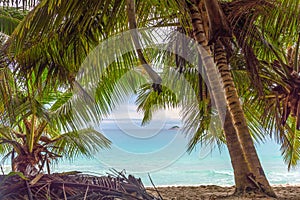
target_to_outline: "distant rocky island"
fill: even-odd
[[[181,128],[178,126],[173,126],[167,130],[177,130]]]

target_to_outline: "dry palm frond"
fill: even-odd
[[[113,171],[113,174],[109,174],[108,176],[103,176],[99,177],[90,175],[76,173],[55,173],[57,174],[39,176],[37,181],[32,181],[24,180],[18,176],[0,176],[1,189],[0,192],[0,198],[4,200],[7,199],[24,199],[28,198],[28,190],[34,199],[104,199],[111,200],[115,199],[138,200],[152,200],[159,199],[147,193],[145,188],[140,180],[131,175],[125,176],[124,173]]]

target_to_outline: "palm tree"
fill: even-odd
[[[247,189],[254,188],[257,186],[247,177],[252,173],[249,165],[249,161],[247,161],[245,153],[240,141],[238,133],[232,119],[230,115],[226,114],[223,128],[226,139],[226,143],[230,154],[235,176],[235,180],[236,188],[235,194],[241,194]],[[200,4],[198,7],[194,4],[188,4],[188,5],[193,23],[194,33],[194,37],[197,42],[207,50],[208,56],[211,54],[209,49],[207,36],[206,36],[203,24],[208,23],[203,21],[203,11]],[[214,70],[214,66],[207,58],[203,57],[206,66],[206,72],[208,75],[208,79],[210,84],[215,86],[218,85],[218,81],[219,79],[217,74]],[[225,77],[227,78],[226,82],[223,78],[224,85],[231,86],[230,90],[225,88],[224,87],[225,91],[235,91],[235,87],[233,81],[230,77],[229,69],[227,68],[226,70],[218,69],[222,72],[227,72],[226,77],[223,73],[220,77]],[[215,48],[215,52],[218,52],[215,56],[217,61],[217,66],[223,63],[223,64],[227,62],[224,56],[224,49],[219,49]],[[216,89],[212,93],[218,108],[218,104],[222,105],[222,102],[225,102],[225,98],[219,95],[218,94],[220,90]],[[216,9],[218,14],[220,12],[219,20],[223,18],[222,16],[222,12],[219,8],[215,8],[216,5],[211,5],[207,8]],[[228,29],[228,25],[226,25],[226,19],[223,19],[223,23],[227,26],[224,28],[219,28],[224,30]],[[210,24],[210,28],[212,26],[218,29],[218,25],[219,24]],[[238,116],[238,119],[243,118],[243,113],[240,108],[241,116]],[[216,3],[218,2],[204,2],[207,3]],[[232,97],[232,94],[225,94],[228,95]],[[233,113],[229,111],[231,110],[227,110],[228,113]],[[233,105],[232,102],[227,105]],[[220,37],[216,35],[215,38]],[[210,23],[215,19],[212,19]],[[220,50],[222,54],[220,56]],[[238,99],[235,92],[236,97],[234,97]],[[214,13],[213,11],[209,11],[210,12]],[[243,127],[246,128],[247,126]]]
[[[248,73],[253,77],[250,80],[254,87],[252,91],[254,94],[245,101],[252,102],[259,99],[266,100],[269,92],[277,83],[270,83],[270,80],[264,78],[269,72],[274,75],[272,70],[276,71],[275,67],[270,70],[258,60],[263,60],[268,63],[273,63],[277,60],[281,61],[281,66],[283,65],[282,54],[277,51],[277,47],[289,45],[291,40],[297,41],[292,38],[298,38],[298,33],[297,26],[298,20],[292,14],[286,13],[286,9],[279,9],[285,4],[289,5],[289,8],[299,14],[299,1],[287,1],[283,3],[280,1],[276,2],[262,1],[260,5],[253,1],[246,2],[241,1],[239,2],[233,2],[228,6],[232,8],[231,12],[228,16],[228,18],[231,23],[235,37],[244,54]],[[266,119],[265,117],[270,107],[269,105],[263,103],[259,107],[264,119],[261,118],[262,125],[267,131],[273,131],[274,129],[270,128],[270,124],[278,120],[278,114],[272,111],[272,115],[267,115],[273,117]],[[286,159],[287,152],[291,153],[293,151],[284,151],[289,147],[288,143],[296,144],[297,143],[295,139],[287,134],[287,139],[280,141]],[[294,132],[294,137],[297,132],[295,128],[290,129],[288,128],[281,132],[281,137],[284,138],[282,132]],[[275,129],[279,130],[283,130],[284,128],[278,122]],[[234,13],[235,7],[239,7],[239,12]],[[294,155],[297,154],[297,149],[294,147]],[[285,70],[287,75],[293,72]],[[278,73],[277,78],[283,76]],[[289,79],[291,83],[296,80]],[[284,122],[286,116],[284,116],[282,122]],[[226,50],[229,52],[228,44]],[[251,15],[246,16],[250,11]],[[249,104],[245,104],[245,107],[249,106]],[[248,115],[251,121],[251,115]],[[252,147],[248,147],[245,149],[249,149]],[[293,160],[297,160],[296,156]],[[249,34],[249,29],[252,32]],[[280,34],[281,39],[278,39]],[[277,132],[276,130],[271,135]],[[257,105],[255,102],[253,105]],[[258,108],[257,106],[254,110]]]
[[[278,73],[278,75],[285,74],[284,82],[289,82],[285,95],[285,106],[278,112],[283,114],[281,122],[284,125],[290,111],[296,118],[288,124],[293,126],[287,129],[287,133],[294,132],[294,134],[288,134],[285,140],[281,140],[284,149],[285,159],[289,158],[295,162],[297,159],[297,148],[294,148],[294,154],[292,148],[287,148],[291,142],[293,147],[297,147],[296,131],[297,127],[297,97],[294,92],[299,90],[293,86],[298,79],[296,75],[298,71],[297,62],[297,56],[287,56],[294,59],[296,64],[287,70],[282,61],[276,49],[268,41],[268,37],[272,38],[274,44],[278,43],[278,32],[270,32],[274,26],[279,30],[283,30],[282,37],[287,39],[287,34],[290,40],[292,35],[297,35],[297,30],[295,24],[299,23],[294,17],[279,10],[272,15],[266,12],[280,6],[282,2],[274,2],[272,3],[265,1],[258,5],[257,2],[245,2],[243,1],[226,4],[230,9],[229,19],[232,26],[232,30],[230,30],[220,6],[217,1],[203,1],[208,15],[210,27],[210,43],[215,43],[214,48],[214,54],[218,69],[224,85],[226,98],[231,116],[235,126],[236,132],[242,147],[242,152],[245,156],[246,162],[250,170],[252,178],[247,175],[255,185],[261,187],[262,191],[271,196],[275,195],[268,183],[262,169],[249,133],[244,115],[240,105],[240,101],[237,94],[229,68],[227,64],[232,52],[229,40],[223,37],[229,37],[232,31],[237,39],[245,55],[246,61],[246,65],[250,74],[253,75],[252,83],[258,91],[258,94],[263,95],[262,87],[263,83],[259,74],[259,67],[258,57],[263,57],[264,60],[270,60],[270,54],[277,58],[281,64],[281,68],[285,69],[285,73]],[[252,49],[257,49],[258,43],[266,48],[266,54],[263,56]],[[257,27],[256,21],[267,22],[269,18],[274,24],[268,23],[267,26]],[[299,2],[285,2],[293,9],[298,11]],[[273,84],[266,87],[271,89],[279,83],[270,83]],[[206,32],[198,29],[197,36]],[[281,45],[285,43],[285,39],[281,39]],[[263,30],[267,32],[266,36],[262,35]],[[282,20],[289,23],[282,25]],[[235,14],[235,8],[240,11]],[[276,89],[283,88],[277,85]],[[270,122],[265,123],[268,127]],[[295,49],[299,47],[298,42]],[[251,14],[247,15],[250,9]],[[249,29],[253,32],[249,34]],[[226,50],[222,47],[226,45]],[[276,112],[273,116],[276,118]],[[226,136],[226,127],[224,130]],[[251,45],[256,44],[257,47]],[[277,71],[273,66],[273,70]],[[291,77],[293,73],[295,77]],[[259,41],[255,43],[252,41]],[[273,21],[275,19],[279,21]]]
[[[253,44],[246,44],[247,48],[250,49],[252,54],[259,58],[254,62],[264,67],[257,70],[260,79],[258,83],[264,85],[264,95],[262,96],[257,94],[246,100],[244,104],[252,110],[257,110],[258,112],[252,111],[253,120],[256,118],[260,120],[261,126],[266,128],[267,132],[280,144],[283,157],[287,164],[289,169],[297,164],[299,157],[299,141],[297,136],[299,133],[298,91],[299,71],[299,55],[298,51],[299,47],[299,28],[293,25],[298,23],[298,19],[294,17],[294,14],[286,13],[285,10],[279,10],[270,17],[264,29],[260,30],[256,30],[252,37],[261,38]],[[296,14],[300,12],[298,8],[300,1],[290,1],[286,2],[290,7],[290,9],[294,9]],[[264,51],[257,50],[252,45],[260,46],[264,47]],[[286,22],[286,25],[281,24],[282,20]],[[280,33],[280,40],[277,38]],[[275,18],[279,22],[274,22]],[[277,26],[274,30],[274,24]],[[267,32],[264,30],[273,30]]]
[[[261,173],[262,171],[260,164],[257,162],[255,166],[258,167],[254,170],[250,163],[246,158],[244,150],[240,143],[240,139],[239,139],[235,129],[234,125],[231,120],[231,118],[228,114],[225,122],[224,131],[232,161],[234,169],[236,185],[236,194],[243,194],[247,190],[259,190],[264,192],[271,196],[275,196],[265,176]],[[200,43],[209,54],[210,52],[208,45],[207,47],[208,42],[207,38],[205,34],[206,32],[202,17],[203,17],[203,10],[202,14],[195,5],[187,3],[190,12],[194,30],[195,35],[195,39]],[[200,50],[203,57],[204,63],[207,67],[205,70],[208,76],[208,83],[212,86],[218,86],[218,76],[214,68],[213,64],[208,62],[209,55],[203,55],[206,53]],[[212,89],[212,95],[218,107],[222,107],[222,102],[226,101],[221,92],[220,88],[216,87]],[[143,97],[144,101],[139,100],[140,106],[147,114],[151,109],[151,102],[146,102],[147,98]],[[202,125],[198,125],[199,129],[203,131],[203,120],[201,120]],[[248,153],[248,159],[255,156],[258,161],[258,156],[252,154],[250,157]],[[195,124],[195,115],[191,115],[192,119]],[[196,133],[194,141],[199,138]],[[193,109],[184,108],[190,112]],[[218,63],[224,63],[224,57],[222,57],[223,61]],[[199,106],[201,111],[204,106]],[[153,102],[155,103],[159,102],[159,99]],[[197,143],[193,142],[192,141],[191,146]],[[254,179],[260,179],[259,183]],[[253,139],[248,138],[251,143]],[[149,99],[154,99],[149,96],[148,94]],[[168,97],[164,99],[168,101]],[[200,139],[204,137],[201,135]],[[252,147],[254,148],[253,143],[252,143]],[[161,97],[159,95],[157,98]],[[232,85],[234,89],[234,85]],[[248,133],[250,137],[249,131]]]
[[[17,10],[10,8],[3,8],[2,20],[6,22],[1,28],[1,63],[0,72],[1,82],[0,87],[1,91],[0,96],[1,101],[0,106],[1,110],[0,118],[1,122],[0,127],[0,153],[4,156],[3,161],[11,156],[12,171],[21,172],[26,176],[30,176],[35,175],[40,172],[46,167],[49,174],[51,161],[59,158],[72,159],[80,154],[91,158],[100,149],[109,147],[110,141],[92,127],[83,124],[88,118],[85,112],[76,112],[72,107],[74,104],[74,94],[68,86],[58,85],[47,86],[46,73],[40,74],[41,78],[38,81],[35,73],[22,77],[15,76],[12,71],[19,63],[11,63],[9,57],[13,54],[7,54],[6,50],[6,43],[9,39],[9,36],[16,27],[26,12],[22,10]]]
[[[234,108],[239,110],[233,113],[239,113],[242,115],[236,116],[236,120],[243,120],[245,130],[238,129],[237,131],[235,125],[241,122],[235,122],[235,124],[231,121],[231,116],[227,115],[224,127],[224,131],[232,161],[234,169],[236,185],[236,194],[242,194],[246,191],[254,190],[258,190],[271,196],[275,196],[264,174],[258,159],[249,131],[248,132],[246,121],[243,116],[243,112],[240,106]],[[190,12],[194,30],[193,30],[195,39],[200,43],[208,53],[208,55],[203,55],[206,53],[200,50],[203,57],[204,63],[207,67],[205,70],[208,76],[208,80],[209,84],[214,86],[218,85],[218,76],[212,63],[209,63],[209,56],[210,50],[208,46],[208,41],[206,36],[205,23],[209,22],[203,22],[203,16],[206,16],[201,8],[201,12],[195,5],[187,3],[188,8]],[[226,102],[225,98],[220,95],[220,88],[216,87],[215,89],[212,89],[212,95],[218,107],[222,107],[222,102]],[[227,62],[226,54],[223,49],[215,48],[215,57],[220,60],[217,61],[217,66],[224,67],[219,65]],[[152,99],[148,94],[148,98],[141,95],[141,97],[144,101],[139,100],[140,106],[147,113],[151,112],[151,102],[147,102],[147,98]],[[229,70],[228,68],[223,71],[221,68],[221,72],[227,72],[221,77],[226,77],[226,86],[231,87],[230,91],[233,91],[235,87],[230,76]],[[247,150],[240,143],[240,138],[247,142]],[[203,125],[199,125],[200,129],[198,129],[203,131]],[[158,99],[152,103],[157,104],[160,100]],[[235,91],[235,103],[238,95]],[[163,98],[164,95],[158,95],[157,98]],[[199,139],[198,134],[196,134],[195,140]],[[257,164],[252,164],[254,158],[256,163]],[[194,120],[195,116],[192,114],[192,120]],[[169,102],[168,98],[164,97],[165,100]],[[184,108],[190,111],[193,109]],[[148,119],[151,114],[147,114]],[[192,142],[192,146],[197,142]],[[233,97],[232,94],[226,94]],[[174,101],[176,106],[178,102]],[[213,26],[217,28],[217,24]],[[249,148],[251,151],[247,152]],[[243,137],[246,135],[248,138]],[[217,39],[211,39],[216,41]]]
[[[109,147],[110,141],[92,127],[86,126],[81,126],[76,123],[76,114],[69,106],[73,106],[69,101],[72,97],[72,92],[68,89],[61,90],[48,88],[41,91],[32,83],[36,78],[31,76],[31,81],[15,79],[7,67],[1,70],[1,75],[2,79],[1,86],[1,103],[0,107],[5,109],[1,110],[0,120],[1,118],[0,132],[1,154],[6,158],[11,157],[12,171],[21,172],[26,176],[33,176],[42,171],[46,166],[49,174],[51,161],[59,158],[72,159],[79,155],[91,157],[101,149]],[[84,121],[85,115],[79,115]]]
[[[214,49],[216,62],[226,87],[228,87],[227,92],[229,105],[234,106],[229,109],[237,115],[232,115],[234,124],[239,126],[234,128],[230,119],[225,122],[224,131],[235,172],[236,188],[236,193],[243,193],[246,188],[256,187],[271,196],[275,196],[267,181],[260,164],[251,138],[247,126],[244,116],[236,90],[227,64],[229,55],[232,51],[227,39],[217,31],[222,30],[225,36],[230,36],[230,32],[226,33],[225,31],[228,30],[228,25],[226,25],[226,20],[223,15],[220,7],[218,7],[218,2],[210,1],[204,1],[208,14],[215,13],[209,21],[214,24],[210,26],[214,28],[210,32],[212,36],[210,43],[217,43]],[[257,57],[254,53],[252,47],[247,43],[243,43],[245,36],[251,37],[245,34],[240,36],[240,33],[249,32],[248,27],[241,31],[240,22],[234,21],[237,19],[243,21],[245,18],[246,9],[256,9],[253,15],[246,16],[252,20],[247,19],[251,26],[255,26],[254,19],[258,20],[260,16],[266,17],[264,12],[261,14],[263,7],[267,10],[275,6],[266,2],[258,6],[253,2],[240,2],[234,2],[228,5],[231,9],[229,14],[231,18],[231,24],[239,24],[233,27],[233,32],[236,36],[241,47],[245,54],[249,74],[253,74],[256,78],[252,78],[251,81],[260,94],[262,91],[262,83],[257,68],[259,63]],[[193,5],[188,3],[194,28],[195,38],[204,48],[208,42],[205,35],[208,32],[206,24],[209,22],[203,22],[205,18],[205,12],[203,15],[203,10],[200,3],[198,11]],[[285,155],[291,157],[294,155],[294,163],[297,158],[297,149],[290,147],[287,152],[287,144],[292,143],[293,147],[297,147],[297,140],[295,134],[292,134],[288,137],[291,141],[286,140],[283,142]],[[245,9],[236,14],[233,6],[240,7],[242,3]],[[293,101],[292,105],[294,109],[294,116],[297,109],[295,106],[297,101]],[[287,132],[295,132],[295,128],[289,128]],[[147,112],[150,110],[149,105],[144,107]],[[211,69],[207,69],[206,73],[210,74]],[[226,46],[226,53],[223,46],[223,42]],[[257,40],[257,37],[252,37],[253,41]],[[289,111],[290,106],[283,110]],[[221,15],[216,19],[216,13]],[[296,84],[290,83],[290,87]],[[294,95],[293,99],[298,99]],[[294,127],[296,122],[292,122]],[[195,137],[196,141],[200,137]],[[296,152],[292,153],[292,148]],[[266,123],[269,127],[270,122]],[[209,48],[205,49],[209,52]],[[270,83],[274,86],[274,82]]]

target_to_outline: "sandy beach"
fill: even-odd
[[[254,199],[275,199],[273,198],[267,198],[262,196],[250,197],[237,198],[237,197],[230,196],[234,191],[234,187],[224,187],[213,185],[193,186],[162,187],[158,187],[158,191],[159,191],[164,200],[206,200],[225,199],[232,200],[243,199],[247,200]],[[278,197],[277,199],[283,200],[287,199],[288,200],[300,200],[300,186],[288,185],[274,185],[273,187]],[[155,194],[154,188],[148,188],[148,191]]]

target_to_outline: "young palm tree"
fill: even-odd
[[[80,154],[91,158],[100,149],[109,147],[110,141],[92,127],[87,126],[84,122],[89,119],[85,112],[75,112],[75,109],[72,110],[74,94],[68,86],[58,85],[47,86],[46,73],[41,74],[38,81],[35,73],[22,77],[15,76],[12,71],[20,63],[11,62],[9,58],[12,54],[7,54],[6,47],[9,36],[16,27],[26,12],[22,10],[18,10],[11,8],[0,8],[3,10],[2,18],[3,24],[1,27],[1,53],[0,76],[1,80],[0,87],[0,109],[0,154],[4,156],[3,161],[10,157],[11,159],[12,171],[22,172],[25,176],[32,176],[42,171],[45,166],[50,174],[50,162],[59,158],[72,159]]]
[[[69,89],[56,89],[46,88],[41,91],[33,83],[36,77],[31,77],[31,81],[15,79],[7,66],[1,69],[1,93],[0,97],[1,101],[1,109],[0,116],[1,121],[0,128],[0,153],[6,158],[11,158],[12,171],[21,172],[26,176],[33,176],[42,171],[45,166],[50,174],[50,164],[52,160],[57,160],[58,158],[71,159],[79,155],[83,155],[89,157],[93,157],[100,149],[109,147],[110,141],[92,127],[86,126],[81,126],[76,123],[76,114],[72,111],[70,101],[73,95]],[[85,115],[79,115],[85,121]]]

